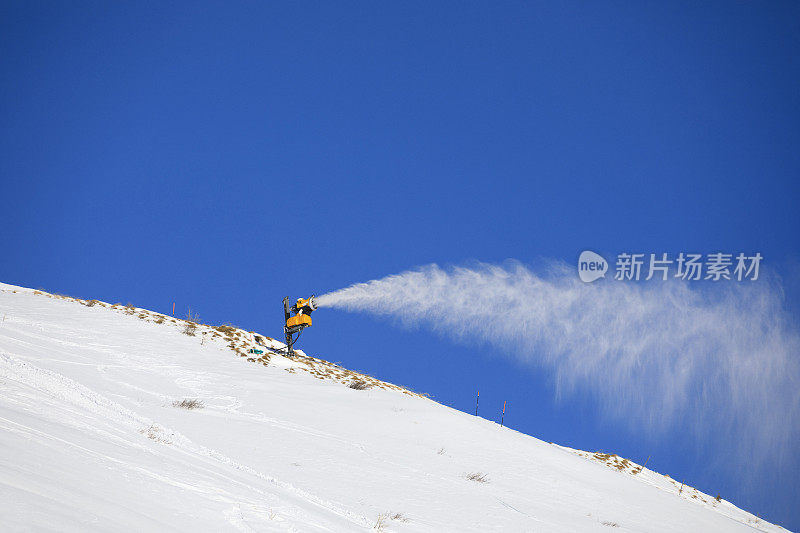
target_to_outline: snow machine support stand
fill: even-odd
[[[303,330],[312,325],[311,313],[318,308],[313,294],[309,299],[298,299],[295,304],[290,305],[288,296],[283,299],[285,319],[284,331],[286,340],[286,345],[287,355],[291,357],[295,355],[293,348]]]

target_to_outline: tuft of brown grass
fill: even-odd
[[[387,525],[386,521],[387,522],[389,518],[387,513],[381,513],[378,517],[372,529],[376,531],[381,532],[385,531]]]
[[[136,309],[134,305],[133,304],[129,302],[128,304],[124,306],[125,311],[125,314],[132,315],[134,314]]]
[[[236,333],[237,328],[229,324],[224,324],[216,327],[215,329],[220,332],[226,335],[227,336],[232,336]]]
[[[199,409],[204,408],[204,401],[197,399],[184,399],[180,401],[176,400],[172,403],[173,407],[184,408],[190,410],[195,409]]]
[[[87,307],[92,307],[98,303],[98,300],[94,299],[84,302]]]
[[[353,380],[348,386],[349,388],[357,390],[366,390],[372,387],[373,385],[366,382],[362,380]]]
[[[200,319],[199,315],[192,313],[191,308],[188,308],[188,310],[184,327],[183,333],[189,336],[195,336],[196,330]]]
[[[409,522],[411,520],[401,513],[384,512],[378,515],[376,522],[373,527],[373,530],[382,532],[386,530],[389,521]]]
[[[465,479],[481,483],[487,483],[490,481],[487,474],[479,472],[464,474]]]
[[[172,444],[171,436],[164,435],[162,429],[158,426],[154,424],[146,428],[140,430],[139,433],[143,434],[148,438],[162,444]]]

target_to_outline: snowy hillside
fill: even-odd
[[[145,310],[68,298],[0,284],[0,502],[3,530],[116,531],[357,531],[361,530],[458,532],[711,531],[786,531],[739,509],[617,456],[582,452],[550,444],[439,404],[412,392],[316,359],[301,357],[292,360],[271,351],[284,345],[232,327],[196,326]],[[248,353],[251,348],[264,350],[264,355]]]

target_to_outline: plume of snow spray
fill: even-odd
[[[472,268],[459,267],[446,270],[433,265],[352,286],[317,297],[318,305],[397,317],[407,326],[424,325],[462,342],[479,341],[510,352],[522,361],[553,372],[558,395],[579,390],[592,392],[606,412],[655,431],[669,429],[677,422],[693,424],[698,436],[721,431],[729,437],[746,433],[749,453],[753,447],[783,454],[797,434],[800,411],[800,340],[783,305],[781,289],[763,279],[756,282],[719,284],[696,290],[681,281],[638,283],[608,281],[589,285],[579,281],[573,270],[562,263],[552,265],[546,275],[538,275],[521,264],[511,263],[503,267],[481,264]]]

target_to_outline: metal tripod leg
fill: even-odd
[[[285,334],[287,350],[287,355],[292,357],[293,353],[293,349],[292,348],[293,344],[292,333],[287,329],[289,328],[284,328],[285,330]]]

